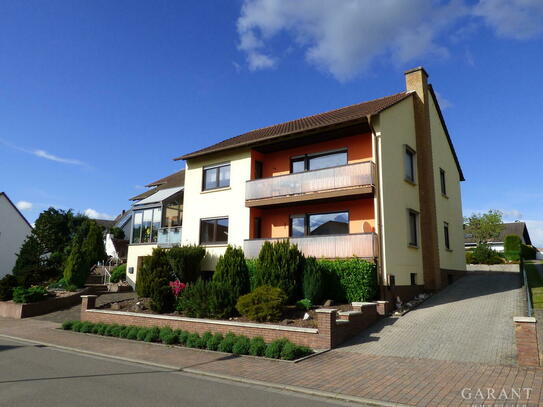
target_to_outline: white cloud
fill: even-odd
[[[25,201],[20,201],[16,203],[16,207],[20,210],[22,211],[29,210],[33,208],[33,204],[31,202]]]
[[[95,210],[96,209],[89,208],[84,211],[84,214],[90,218],[95,219],[104,219],[111,220],[115,218],[113,216],[106,213],[102,213]]]
[[[444,97],[443,96],[443,95],[436,91],[435,91],[437,99],[438,99],[439,105],[443,110],[453,107],[454,107],[454,104],[449,100]]]
[[[445,58],[450,54],[444,40],[446,34],[449,42],[457,42],[473,36],[483,20],[500,35],[517,39],[530,37],[538,34],[543,29],[539,23],[543,16],[543,0],[482,0],[474,5],[466,0],[437,1],[433,0],[343,0],[339,1],[321,0],[244,0],[237,23],[239,39],[238,48],[246,54],[249,69],[254,71],[278,66],[280,53],[273,49],[273,39],[285,34],[293,40],[280,51],[284,54],[293,44],[304,52],[307,61],[319,69],[331,74],[340,81],[346,81],[365,71],[379,58],[381,64],[403,64],[428,55]]]
[[[26,149],[13,144],[5,140],[0,139],[0,143],[10,148],[24,152],[42,158],[52,161],[68,164],[85,166],[89,166],[87,164],[79,160],[67,158],[60,157],[53,154],[51,154],[44,150],[39,149],[33,150]]]

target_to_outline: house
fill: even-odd
[[[27,236],[32,232],[32,227],[16,206],[12,202],[8,197],[5,192],[0,192],[0,278],[11,273],[16,261],[20,249]]]
[[[405,72],[406,90],[390,96],[251,131],[177,158],[185,161],[182,244],[202,244],[207,252],[202,268],[213,271],[217,260],[229,244],[243,247],[247,257],[256,257],[265,240],[291,239],[305,255],[320,258],[364,258],[377,264],[382,299],[409,298],[424,290],[438,290],[465,271],[463,224],[460,184],[464,177],[434,91],[423,67]],[[161,190],[133,205],[145,207],[147,212],[141,211],[134,232],[138,240],[130,245],[129,264],[137,271],[136,257],[147,253],[160,242],[154,233],[155,212],[151,215],[151,205],[158,210],[156,229],[166,225],[160,211],[168,194],[175,194],[175,189],[162,194]],[[131,251],[136,243],[138,254]]]
[[[130,228],[127,258],[127,280],[130,284],[135,285],[137,272],[141,267],[143,257],[151,254],[153,249],[159,247],[170,247],[180,244],[183,218],[183,198],[185,175],[185,170],[181,170],[175,173],[147,185],[148,190],[130,199],[134,202],[130,211]]]
[[[505,237],[509,235],[516,235],[520,237],[522,244],[528,245],[532,245],[532,243],[528,232],[527,225],[523,222],[518,221],[510,223],[503,223],[503,228],[498,237],[492,241],[488,242],[489,246],[494,250],[498,252],[504,252],[504,245]],[[477,246],[477,242],[471,234],[465,234],[465,249],[467,250],[475,248]]]

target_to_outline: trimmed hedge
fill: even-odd
[[[520,237],[517,235],[509,235],[505,237],[504,244],[504,252],[505,258],[511,261],[520,261],[521,253],[521,247],[522,243]]]
[[[174,273],[179,280],[186,283],[197,281],[201,276],[201,262],[206,253],[205,249],[203,247],[195,245],[185,245],[183,246],[176,246],[168,250],[167,254],[167,258]]]
[[[313,350],[307,347],[294,344],[285,338],[266,344],[262,337],[249,338],[245,336],[229,333],[225,335],[206,332],[201,336],[197,333],[191,333],[181,330],[173,330],[169,327],[153,327],[149,328],[132,326],[75,321],[64,321],[62,325],[62,329],[76,332],[87,333],[124,338],[148,342],[159,342],[170,345],[179,344],[190,348],[205,349],[243,355],[263,356],[276,359],[293,360],[312,354]]]
[[[351,302],[370,301],[376,298],[378,291],[376,264],[357,258],[352,259],[338,260],[319,260],[318,263],[323,268],[324,278],[324,292],[323,297],[327,299],[332,299],[336,301],[346,301]]]

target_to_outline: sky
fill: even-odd
[[[144,191],[144,185],[183,168],[174,158],[246,131],[392,94],[405,90],[403,71],[421,65],[428,71],[467,180],[462,185],[464,215],[495,209],[502,210],[506,221],[526,220],[533,241],[543,248],[542,176],[543,140],[540,122],[543,110],[543,0],[461,0],[441,1],[419,0],[323,0],[139,1],[135,0],[25,1],[8,0],[0,2],[0,191],[5,191],[31,222],[48,206],[83,212],[92,217],[111,218],[130,206],[128,198]]]

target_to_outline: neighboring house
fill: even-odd
[[[11,273],[16,261],[18,253],[25,239],[32,232],[32,227],[16,206],[12,202],[4,192],[0,192],[0,278]]]
[[[512,223],[504,223],[503,225],[504,227],[497,238],[492,241],[488,242],[491,248],[499,252],[504,252],[504,245],[505,237],[509,235],[516,235],[520,237],[522,243],[526,245],[532,245],[531,241],[526,224],[522,222],[517,221]],[[477,243],[471,234],[465,234],[465,249],[472,249],[476,247]]]
[[[131,231],[131,218],[132,214],[131,210],[126,211],[122,209],[122,211],[114,220],[114,227],[116,227],[120,229],[124,232],[125,239],[129,239]]]
[[[243,247],[247,257],[256,257],[264,241],[290,238],[306,255],[321,258],[362,258],[377,263],[382,298],[408,298],[422,291],[440,289],[465,270],[463,227],[460,185],[464,178],[434,91],[422,67],[405,73],[406,91],[390,96],[252,131],[178,158],[186,161],[184,191],[182,244],[202,244],[208,251],[202,268],[213,271],[217,260],[229,244]],[[135,234],[139,240],[130,246],[129,263],[137,271],[137,256],[148,255],[159,239],[152,232],[165,224],[159,208],[164,208],[163,195],[151,202],[138,201],[133,207],[144,206],[150,212],[140,212]],[[152,222],[151,204],[159,211],[155,229]],[[139,245],[137,254],[132,255],[133,245]]]
[[[130,242],[127,257],[127,280],[134,286],[136,275],[141,266],[142,258],[151,254],[153,249],[157,247],[170,247],[181,242],[183,215],[184,169],[147,185],[149,190],[130,199],[134,201],[131,211],[131,225],[130,232],[127,236]]]

